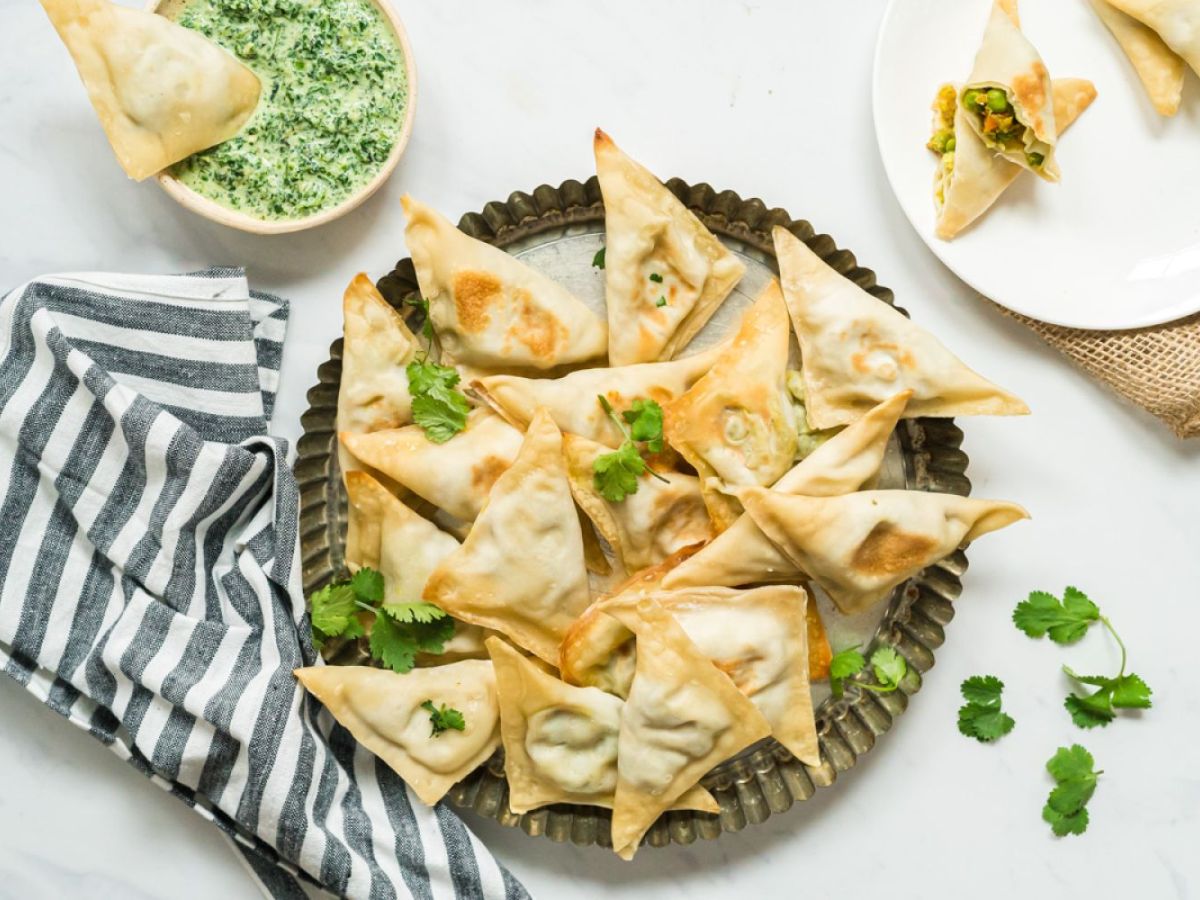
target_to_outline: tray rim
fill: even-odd
[[[835,782],[890,729],[934,663],[934,651],[942,644],[968,561],[960,549],[898,587],[867,651],[882,643],[895,647],[908,661],[910,673],[896,693],[882,694],[858,688],[852,680],[842,699],[827,698],[816,711],[821,754],[820,766],[802,764],[770,737],[718,766],[700,782],[718,798],[720,814],[679,811],[666,812],[645,835],[643,846],[659,847],[710,839],[760,823]],[[346,502],[336,463],[336,400],[341,371],[342,337],[332,342],[329,359],[318,368],[318,383],[309,390],[294,470],[300,487],[301,556],[305,596],[346,570],[341,545]],[[877,284],[874,272],[858,265],[854,254],[780,208],[769,208],[758,198],[743,200],[737,193],[672,178],[665,184],[712,232],[738,240],[758,251],[777,272],[771,229],[781,224],[811,247],[823,260],[881,301],[895,306],[893,291]],[[603,202],[595,175],[583,183],[571,178],[555,187],[543,183],[529,193],[518,191],[462,216],[457,226],[467,234],[503,249],[532,237],[558,232],[572,225],[603,222]],[[610,847],[610,810],[562,803],[516,815],[508,808],[502,749],[446,795],[450,803],[501,823],[559,842]],[[961,449],[962,433],[951,419],[903,419],[897,429],[905,462],[906,488],[968,495],[972,486],[966,476],[968,458]],[[418,291],[411,259],[402,259],[376,284],[386,300],[407,316],[415,309],[402,301]],[[856,681],[871,681],[865,672]]]

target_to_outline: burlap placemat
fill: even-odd
[[[1009,315],[1025,324],[1074,364],[1125,398],[1161,419],[1182,439],[1200,434],[1200,314],[1164,325],[1125,331],[1097,331],[1073,329],[1048,324],[1003,310]]]

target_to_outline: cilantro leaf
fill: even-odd
[[[1014,609],[1012,617],[1015,625],[1029,636],[1037,638],[1048,635],[1052,641],[1061,645],[1071,644],[1082,638],[1090,624],[1100,619],[1099,607],[1077,588],[1068,586],[1061,601],[1052,594],[1042,591],[1034,591]]]
[[[850,647],[840,651],[833,656],[830,663],[830,678],[844,679],[860,672],[866,665],[866,659],[857,647]]]
[[[1147,709],[1152,707],[1151,697],[1152,691],[1143,679],[1134,673],[1117,677],[1113,680],[1112,689],[1112,703],[1115,708],[1128,708]]]
[[[958,728],[963,735],[985,742],[993,741],[1010,732],[1015,724],[1012,717],[1001,711],[1001,695],[1004,685],[997,677],[990,676],[974,676],[965,680],[960,689],[966,702],[958,711]]]
[[[416,644],[405,630],[395,623],[389,615],[377,615],[369,637],[369,649],[372,657],[382,663],[386,667],[400,674],[409,672],[414,667],[417,650]]]
[[[448,390],[456,387],[460,381],[461,376],[454,367],[442,366],[427,360],[418,359],[406,365],[406,371],[410,392],[414,394],[423,393],[440,387]]]
[[[887,691],[895,690],[907,674],[907,662],[893,647],[882,646],[875,650],[871,657],[870,662],[876,678],[881,688]]]
[[[664,296],[660,296],[655,304],[656,308],[661,308],[667,306],[668,302]]]
[[[626,440],[617,451],[599,456],[593,461],[593,484],[602,497],[611,502],[620,502],[629,495],[636,492],[638,487],[638,477],[646,471],[646,464],[632,441]]]
[[[657,283],[662,283],[664,279],[662,275],[657,273],[653,273],[648,276],[650,281]]]
[[[1070,834],[1081,835],[1090,823],[1086,805],[1093,795],[1101,772],[1094,770],[1094,758],[1083,746],[1076,744],[1069,748],[1060,747],[1045,766],[1057,783],[1042,811],[1042,817],[1051,827],[1054,834],[1061,837]]]
[[[432,729],[431,736],[435,738],[447,730],[453,729],[461,732],[465,730],[465,718],[461,712],[444,704],[439,708],[434,705],[433,701],[427,699],[421,704],[421,708],[429,712]]]
[[[634,399],[630,408],[622,413],[623,420],[630,425],[630,437],[634,442],[645,442],[650,453],[660,453],[663,448],[663,409],[654,399]]]
[[[465,396],[455,389],[460,380],[460,375],[454,368],[439,365],[430,361],[418,359],[408,364],[406,371],[412,402],[412,413],[415,424],[422,428],[427,438],[435,443],[444,443],[465,428],[470,406]]]
[[[415,297],[408,297],[403,300],[403,303],[421,310],[423,314],[422,325],[422,334],[428,343],[432,343],[434,335],[432,319],[430,315],[430,303],[428,299],[418,295]]]
[[[965,700],[971,704],[999,709],[1001,704],[1001,696],[1004,685],[1002,681],[994,676],[988,675],[986,676],[973,676],[965,680],[960,687],[961,692]]]
[[[1063,671],[1074,680],[1097,687],[1096,691],[1086,695],[1070,694],[1063,703],[1076,725],[1082,728],[1090,728],[1106,725],[1116,717],[1115,709],[1132,708],[1145,709],[1151,707],[1151,690],[1144,680],[1134,673],[1122,674],[1112,678],[1101,676],[1081,676],[1065,665]]]
[[[1105,726],[1115,718],[1115,714],[1112,708],[1110,695],[1102,690],[1090,695],[1082,696],[1071,693],[1065,698],[1064,705],[1074,722],[1079,728],[1089,729],[1099,726]]]
[[[334,583],[321,588],[310,596],[312,626],[325,637],[341,636],[351,627],[351,622],[356,620],[357,605],[355,592],[348,583]]]
[[[384,579],[381,573],[369,567],[362,567],[352,576],[350,584],[357,598],[369,604],[377,604],[382,601],[384,594]]]
[[[399,623],[415,623],[428,624],[447,617],[447,613],[439,607],[426,601],[406,601],[402,602],[385,604],[380,608]]]
[[[599,269],[604,270],[606,263],[605,259],[606,247],[602,247],[595,254],[592,261],[592,266]]]

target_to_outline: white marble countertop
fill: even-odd
[[[538,898],[653,897],[694,899],[868,893],[890,897],[1200,897],[1200,778],[1194,764],[1200,733],[1200,693],[1191,684],[1200,613],[1200,443],[1182,444],[1150,416],[1122,404],[971,292],[936,262],[904,220],[885,182],[872,131],[869,102],[872,51],[883,0],[836,3],[735,2],[577,3],[395,0],[416,49],[421,94],[413,140],[394,177],[365,208],[312,234],[257,239],[206,222],[181,209],[154,185],[129,183],[114,161],[68,60],[42,11],[30,0],[0,0],[0,288],[46,272],[88,269],[179,271],[214,263],[247,266],[253,284],[293,299],[276,429],[295,438],[307,390],[340,327],[340,290],[360,268],[377,278],[405,254],[398,197],[409,190],[453,217],[513,191],[591,173],[590,135],[597,124],[658,172],[727,187],[789,209],[852,248],[912,313],[984,373],[1027,398],[1035,413],[1026,419],[964,421],[975,492],[1027,504],[1034,519],[977,544],[947,645],[908,712],[865,762],[817,799],[719,842],[643,853],[626,865],[600,850],[563,847],[472,818],[468,820]],[[6,680],[0,688],[0,898],[252,898],[258,892],[213,829]],[[1008,622],[1012,606],[1032,589],[1060,590],[1070,582],[1087,590],[1117,622],[1137,669],[1155,688],[1155,709],[1093,733],[1076,730],[1060,706],[1068,687],[1058,664],[1110,666],[1116,653],[1099,632],[1068,652],[1024,637]],[[1041,767],[1058,745],[1086,743],[1104,770],[1086,836],[1056,841],[1039,818],[1051,782]],[[960,738],[954,727],[960,680],[983,671],[1001,676],[1017,729],[995,747]]]

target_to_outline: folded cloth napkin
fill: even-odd
[[[421,806],[394,773],[356,742],[296,686],[292,669],[315,661],[300,583],[297,494],[285,442],[268,435],[288,308],[284,300],[250,291],[241,270],[217,269],[186,276],[150,277],[104,274],[53,275],[21,286],[0,303],[0,668],[232,837],[271,896],[303,897],[298,877],[339,895],[376,898],[525,898],[527,894],[450,811]]]

